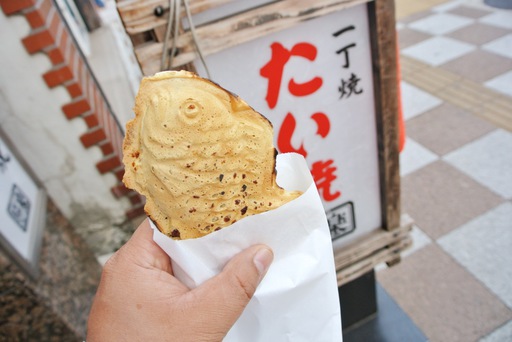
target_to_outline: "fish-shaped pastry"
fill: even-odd
[[[129,122],[123,146],[125,171],[123,181],[127,187],[135,190],[146,197],[145,211],[161,232],[175,239],[197,238],[230,225],[242,218],[276,208],[298,197],[300,192],[283,190],[276,183],[275,163],[277,152],[273,144],[273,127],[266,118],[254,110],[242,99],[212,82],[187,71],[165,71],[143,79],[135,102],[135,118]]]

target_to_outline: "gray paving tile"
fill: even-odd
[[[412,239],[413,243],[411,247],[403,252],[401,255],[403,257],[407,257],[413,254],[421,249],[426,246],[432,243],[432,239],[421,230],[417,225],[413,225],[413,227],[410,235]]]
[[[444,156],[444,160],[490,189],[504,198],[512,200],[512,133],[502,129],[498,129]]]
[[[424,113],[429,110],[441,104],[442,100],[402,80],[401,85],[401,90],[402,104],[404,119],[406,120]]]
[[[460,6],[453,8],[446,12],[449,13],[467,17],[477,19],[492,13],[491,11],[481,9],[469,6],[464,5],[460,5]]]
[[[512,207],[512,203],[506,202],[498,207],[476,218],[437,240],[438,244],[464,267],[484,284],[505,303],[512,310]]]
[[[479,340],[479,342],[497,342],[512,341],[512,321],[509,321],[509,322],[500,327],[496,330],[487,336]]]
[[[512,11],[502,10],[500,10],[483,17],[479,19],[479,21],[485,23],[499,27],[507,28],[508,29],[512,29]]]
[[[485,81],[485,86],[492,89],[496,90],[496,91],[512,97],[512,70],[509,71],[504,73],[491,79],[486,82]]]
[[[410,15],[404,18],[400,19],[400,22],[406,24],[425,18],[433,14],[429,11],[421,11]]]
[[[462,76],[467,79],[480,83],[482,83],[498,76],[508,71],[512,70],[512,59],[497,55],[496,54],[480,50],[476,50],[466,54],[461,57],[439,66],[443,69],[453,72]]]
[[[439,159],[437,155],[433,153],[408,137],[404,146],[404,150],[400,154],[400,175],[404,176],[413,172]]]
[[[436,239],[489,210],[504,202],[502,198],[480,184],[443,161],[438,160],[406,176],[401,178],[402,211],[410,215],[419,227],[431,238]]]
[[[494,40],[483,45],[482,48],[486,50],[497,54],[505,57],[512,58],[512,34],[508,34],[506,35],[501,37]]]
[[[441,36],[436,36],[431,38],[403,49],[402,49],[401,53],[409,57],[411,57],[433,66],[437,66],[460,57],[465,54],[475,50],[475,46],[452,38]]]
[[[459,7],[464,4],[468,0],[456,0],[452,1],[448,1],[436,6],[432,7],[431,11],[438,13],[443,13],[448,12],[453,9]]]
[[[469,25],[475,21],[469,18],[447,13],[437,13],[430,16],[418,20],[408,24],[408,27],[420,31],[424,32],[428,34],[437,35],[447,34],[448,33]]]
[[[509,33],[510,31],[502,28],[481,23],[475,23],[450,33],[446,35],[446,36],[462,41],[466,42],[471,44],[480,45],[484,44],[501,37]]]
[[[439,106],[417,117],[411,119],[406,122],[406,134],[417,142],[438,155],[443,155],[454,150],[495,129],[493,125],[460,108],[445,102]]]
[[[433,36],[431,36],[431,35],[405,27],[398,31],[398,43],[400,48],[405,48],[418,43],[427,39]]]
[[[482,284],[435,244],[430,244],[412,255],[402,260],[399,264],[377,273],[377,278],[380,283],[431,341],[442,341],[459,342],[475,341],[493,331],[512,318],[512,312]]]

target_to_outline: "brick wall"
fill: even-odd
[[[21,41],[28,54],[44,53],[49,59],[52,66],[42,76],[48,88],[64,87],[71,97],[71,101],[62,106],[62,114],[69,120],[84,120],[88,129],[76,139],[87,149],[96,146],[102,151],[102,159],[97,161],[96,168],[100,174],[112,173],[119,183],[110,189],[116,198],[127,197],[132,206],[126,213],[128,218],[135,218],[143,213],[143,199],[136,193],[124,187],[121,181],[123,176],[124,170],[122,163],[122,141],[124,133],[112,112],[105,97],[93,75],[85,59],[72,37],[56,6],[52,0],[0,0],[0,5],[5,15],[24,15],[32,30]]]

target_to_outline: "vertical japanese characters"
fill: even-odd
[[[281,92],[287,90],[293,97],[305,98],[317,92],[325,84],[321,76],[315,76],[305,82],[299,83],[292,77],[288,80],[283,80],[284,70],[291,58],[302,58],[312,63],[316,60],[318,53],[317,47],[309,42],[298,42],[289,48],[278,42],[273,42],[270,47],[271,55],[270,60],[260,68],[260,75],[267,80],[267,91],[265,99],[269,109],[274,109],[279,102]],[[340,102],[352,96],[356,96],[364,92],[359,84],[360,79],[350,67],[350,55],[351,49],[357,48],[356,43],[350,40],[350,32],[356,29],[355,25],[349,25],[338,30],[332,34],[333,42],[343,46],[333,51],[341,60],[340,82],[338,88]],[[341,190],[333,187],[333,183],[337,178],[338,165],[334,159],[322,159],[318,160],[310,160],[311,171],[317,187],[324,201],[328,202],[336,200],[342,195]],[[297,146],[293,146],[292,137],[296,134],[297,122],[297,114],[287,111],[278,133],[277,146],[281,152],[295,152],[303,155],[306,159],[311,158],[302,138],[302,142]],[[328,114],[320,111],[309,114],[309,118],[316,127],[316,134],[324,140],[331,132],[331,123]],[[282,83],[287,83],[286,90],[282,89]]]

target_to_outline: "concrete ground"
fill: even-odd
[[[400,157],[402,182],[402,210],[415,220],[413,248],[406,252],[401,263],[390,268],[382,267],[377,268],[377,280],[431,341],[468,341],[491,342],[512,341],[512,9],[499,9],[487,5],[481,0],[396,0],[397,29],[400,48],[401,84],[407,138],[405,148]]]

